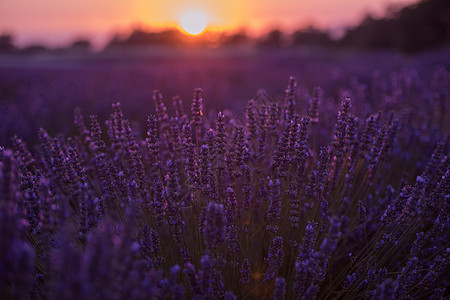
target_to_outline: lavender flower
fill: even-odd
[[[226,212],[225,210],[226,218],[226,236],[227,252],[228,262],[233,266],[237,266],[238,263],[236,258],[239,252],[239,248],[237,232],[237,226],[235,225],[237,216],[237,206],[236,197],[233,189],[229,187],[227,191]]]
[[[139,240],[139,248],[141,256],[147,261],[148,267],[150,269],[156,269],[160,265],[162,261],[162,257],[160,255],[160,240],[156,231],[152,229],[145,225],[141,232],[141,237]]]
[[[273,292],[272,297],[274,300],[283,300],[285,299],[286,289],[286,280],[282,277],[277,277],[275,281],[275,287]]]
[[[308,115],[310,119],[313,124],[317,124],[319,120],[319,114],[318,107],[323,98],[323,91],[320,87],[316,87],[314,90],[313,96],[310,98],[309,103]]]
[[[293,76],[290,76],[288,86],[285,91],[286,95],[285,101],[287,106],[285,114],[285,119],[288,120],[292,120],[294,116],[296,107],[296,93],[295,95],[297,85],[296,80]]]
[[[270,135],[275,136],[277,135],[277,131],[279,126],[281,117],[280,114],[281,111],[280,106],[278,102],[275,102],[271,103],[268,109],[269,119],[268,125],[269,133]]]
[[[160,91],[159,90],[155,90],[154,92],[153,90],[153,100],[155,107],[155,111],[158,118],[158,121],[162,123],[168,121],[167,109],[163,101],[163,97]]]
[[[292,229],[295,229],[299,227],[300,217],[301,217],[300,210],[300,200],[296,193],[294,188],[291,187],[286,193],[288,197],[290,205],[289,214],[289,218],[290,224]]]
[[[365,155],[370,146],[370,143],[375,131],[375,115],[371,114],[367,120],[366,118],[365,127],[363,133],[362,132],[360,147],[359,152],[361,157],[364,158]]]
[[[362,201],[360,199],[358,203],[359,218],[359,222],[362,224],[364,224],[366,222],[367,214],[366,209]]]
[[[209,298],[220,298],[224,296],[224,288],[221,276],[216,268],[216,261],[208,255],[204,255],[201,259],[202,268],[201,275],[200,284],[202,291],[202,296]]]
[[[193,98],[191,110],[192,116],[192,124],[196,127],[198,127],[202,125],[203,121],[203,101],[202,94],[203,90],[200,88],[196,88],[193,94]]]
[[[269,189],[270,191],[269,206],[266,214],[269,224],[274,222],[280,218],[281,206],[281,201],[280,180],[278,179],[274,179],[273,181],[269,179]]]
[[[201,293],[201,287],[199,281],[199,277],[196,273],[195,267],[190,263],[186,264],[184,269],[183,272],[186,277],[190,287],[191,291],[194,295],[200,295]]]
[[[184,122],[187,118],[187,115],[185,114],[183,106],[183,102],[179,96],[174,96],[176,97],[172,97],[172,102],[175,114],[175,117],[179,120],[183,120]]]
[[[212,251],[220,245],[225,242],[226,224],[224,210],[223,205],[214,202],[210,202],[207,207],[204,226],[203,229],[203,235],[206,248],[210,251]]]
[[[242,206],[244,210],[248,210],[250,208],[251,202],[251,194],[252,190],[251,181],[251,170],[249,166],[244,164],[240,167],[240,171],[242,175],[243,186],[242,189],[242,200],[240,204],[241,208]]]
[[[249,260],[246,257],[242,262],[240,270],[240,283],[243,285],[247,285],[250,283],[251,279],[251,273]]]
[[[282,266],[284,261],[283,242],[283,238],[280,236],[276,236],[273,240],[268,252],[267,256],[265,259],[267,266],[263,281],[268,281],[275,277]]]
[[[156,159],[154,160],[157,160],[158,148],[158,128],[157,117],[153,115],[152,115],[148,117],[148,127],[147,134],[148,138],[147,141],[147,145],[150,155]]]
[[[217,132],[216,145],[217,153],[220,157],[221,156],[225,153],[225,128],[224,119],[225,117],[223,113],[219,112],[217,116],[216,130]]]

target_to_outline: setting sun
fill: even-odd
[[[191,11],[186,13],[181,17],[180,22],[181,27],[188,33],[194,35],[200,34],[205,29],[207,24],[207,20],[206,16],[202,13],[195,11]]]

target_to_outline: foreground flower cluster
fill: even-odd
[[[50,136],[43,128],[37,133],[41,142],[32,152],[19,137],[13,137],[13,149],[1,149],[0,256],[0,299],[7,299],[185,299],[331,299],[380,299],[443,298],[449,283],[448,257],[449,253],[450,172],[448,156],[449,138],[441,135],[432,154],[409,143],[419,136],[435,133],[427,139],[434,141],[440,120],[424,119],[421,132],[401,125],[408,117],[379,112],[365,116],[352,111],[352,100],[344,96],[334,125],[320,120],[323,91],[318,88],[312,92],[307,111],[297,111],[295,78],[291,77],[283,100],[273,101],[262,92],[248,103],[244,122],[230,113],[219,112],[210,118],[203,107],[202,89],[195,89],[190,113],[185,112],[180,98],[174,96],[171,116],[160,92],[154,91],[155,115],[149,115],[145,139],[140,138],[123,114],[119,103],[113,105],[112,114],[104,124],[94,115],[86,122],[78,109],[75,113],[75,123],[79,131],[76,137]],[[431,88],[435,97],[447,97],[445,83]],[[416,158],[417,164],[404,169],[405,153]]]

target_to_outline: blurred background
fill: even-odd
[[[38,0],[32,2],[24,0],[1,0],[0,5],[0,30],[3,34],[0,41],[1,52],[16,51],[24,53],[50,51],[59,52],[72,49],[93,49],[98,51],[117,46],[162,45],[183,46],[190,45],[216,47],[225,45],[250,44],[261,46],[279,46],[314,45],[343,47],[395,49],[404,52],[415,52],[448,44],[450,40],[450,3],[445,0],[340,0],[294,1],[250,0],[243,3],[233,0],[227,2],[199,0],[192,1],[172,0],[161,2],[145,0],[119,1],[120,0],[76,1]],[[205,16],[206,26],[198,37],[187,36],[183,30],[182,17],[190,11],[195,11]]]

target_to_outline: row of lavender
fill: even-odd
[[[449,137],[445,137],[449,120],[443,104],[440,109],[431,107],[421,112],[398,115],[380,112],[366,116],[361,103],[354,115],[350,98],[344,97],[333,123],[318,112],[332,109],[324,107],[323,91],[317,87],[310,98],[308,111],[298,114],[296,100],[296,80],[291,76],[283,101],[272,101],[262,92],[249,102],[244,121],[220,112],[212,119],[203,110],[202,89],[195,89],[190,114],[185,113],[180,98],[174,97],[171,117],[160,92],[154,91],[155,114],[148,117],[147,138],[141,139],[124,116],[119,103],[113,105],[113,112],[104,125],[95,115],[87,123],[78,109],[74,115],[79,134],[73,137],[51,136],[42,128],[38,134],[40,145],[31,152],[21,138],[13,137],[13,149],[1,149],[0,299],[124,299],[172,298],[218,299],[255,298],[284,299],[368,298],[373,299],[443,298],[448,284],[450,177],[448,157]],[[419,90],[404,80],[384,102],[394,108],[409,100],[441,104],[449,100],[449,74],[441,67],[428,85]],[[383,93],[383,86],[374,86],[373,90]]]
[[[440,116],[448,105],[427,92],[431,81],[439,86],[439,78],[431,80],[436,64],[450,67],[450,50],[406,57],[402,57],[394,53],[353,53],[332,51],[325,49],[306,49],[302,52],[272,51],[242,53],[200,52],[191,57],[169,55],[145,60],[125,55],[123,61],[108,61],[106,57],[82,61],[24,59],[10,62],[10,67],[4,66],[5,61],[0,60],[0,145],[11,147],[10,136],[18,135],[30,144],[38,143],[36,132],[40,127],[45,128],[52,136],[61,133],[69,137],[76,134],[72,123],[66,120],[73,118],[73,108],[78,105],[85,113],[98,115],[101,121],[108,117],[111,103],[120,101],[124,112],[134,128],[143,128],[139,131],[145,133],[145,121],[152,112],[152,90],[158,87],[166,96],[180,95],[184,101],[184,108],[188,110],[193,87],[202,87],[208,104],[208,115],[211,110],[233,111],[237,117],[242,118],[247,101],[253,97],[258,89],[264,88],[272,97],[283,99],[283,90],[290,75],[295,76],[298,82],[298,96],[297,109],[305,110],[314,87],[321,86],[325,92],[322,104],[319,108],[324,132],[329,139],[332,133],[327,124],[333,125],[342,96],[352,97],[354,109],[363,120],[368,114],[382,110],[386,112],[394,111],[399,119],[401,114],[409,114],[414,117],[401,124],[411,127],[411,121],[417,127],[430,119],[438,125]],[[426,134],[434,136],[435,129]],[[170,104],[167,109],[172,113]]]

